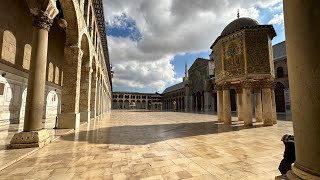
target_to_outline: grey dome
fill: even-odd
[[[238,18],[227,25],[222,32],[221,35],[222,36],[229,34],[242,28],[246,27],[255,26],[259,25],[259,24],[256,20],[249,18]]]

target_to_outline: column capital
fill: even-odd
[[[250,80],[245,80],[241,81],[242,88],[246,89],[250,89],[252,86],[252,81]]]
[[[31,15],[33,16],[33,26],[41,29],[45,29],[45,30],[49,31],[55,17],[56,17],[59,12],[59,11],[56,5],[56,0],[39,1],[35,0],[27,0],[27,3],[29,7]]]
[[[215,88],[217,91],[221,91],[222,89],[222,85],[219,85],[217,84],[216,83]]]
[[[231,83],[229,82],[225,82],[223,83],[222,84],[222,90],[229,90],[231,85]]]
[[[239,94],[243,93],[243,89],[241,84],[240,83],[235,85],[235,90],[237,94]]]
[[[39,10],[37,14],[32,14],[34,13],[30,14],[33,16],[32,23],[33,26],[41,29],[45,29],[45,30],[49,31],[51,26],[52,26],[53,20],[54,19],[51,19],[47,13],[48,12],[42,11]]]
[[[261,82],[262,88],[266,88],[275,89],[275,85],[274,81],[273,81],[269,79],[266,79]]]
[[[261,82],[260,81],[256,81],[252,83],[252,86],[254,93],[260,93],[262,88]]]

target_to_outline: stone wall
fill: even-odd
[[[14,69],[6,65],[2,65],[0,69],[1,74],[5,73],[4,77],[0,75],[0,79],[1,89],[3,85],[3,90],[0,96],[0,124],[7,124],[9,123],[13,124],[17,123],[22,122],[24,118],[25,106],[27,90],[27,84],[28,80],[27,77],[27,73],[20,71]],[[43,118],[54,118],[60,113],[61,87],[47,81],[45,93],[45,104],[43,108]]]

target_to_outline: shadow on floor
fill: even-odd
[[[105,144],[111,144],[134,145],[144,145],[158,142],[171,139],[188,137],[202,135],[222,133],[232,131],[238,131],[244,129],[248,129],[262,127],[264,126],[261,124],[250,126],[244,126],[242,122],[242,124],[235,124],[238,122],[233,122],[232,126],[220,124],[216,122],[201,122],[197,123],[190,123],[170,124],[148,125],[121,126],[100,128],[94,130],[86,131],[81,131],[77,133],[73,133],[62,137],[63,140],[72,141],[87,141],[88,143]]]

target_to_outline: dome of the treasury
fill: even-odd
[[[228,24],[224,29],[221,34],[221,36],[224,36],[231,33],[241,29],[245,27],[250,27],[259,25],[259,24],[256,20],[249,18],[239,18],[235,20]]]

